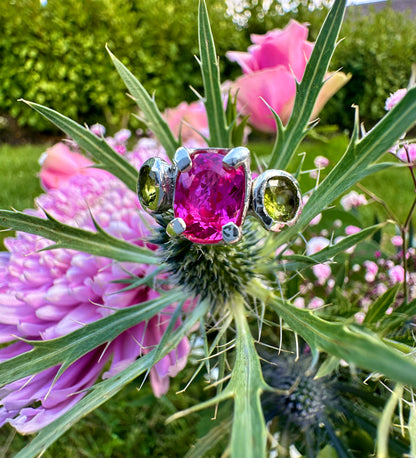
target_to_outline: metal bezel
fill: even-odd
[[[253,183],[252,196],[252,207],[255,214],[267,230],[278,231],[284,227],[294,225],[298,219],[300,215],[302,207],[302,197],[299,185],[296,179],[290,174],[282,170],[271,169],[264,172],[255,179]],[[296,191],[297,207],[293,218],[287,221],[275,220],[270,216],[265,208],[264,203],[265,190],[268,182],[272,179],[277,179],[279,178],[290,181]]]
[[[145,161],[142,165],[139,171],[139,176],[138,180],[137,193],[140,203],[143,209],[150,214],[157,215],[169,211],[172,207],[175,183],[177,173],[177,169],[159,157],[154,157]],[[140,191],[140,178],[145,168],[150,168],[149,176],[154,180],[159,193],[156,207],[152,209],[148,207],[142,198]]]

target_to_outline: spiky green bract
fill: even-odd
[[[260,259],[261,239],[261,230],[251,222],[247,222],[244,227],[242,240],[236,244],[230,245],[202,245],[193,243],[185,238],[169,238],[163,224],[151,242],[160,245],[159,253],[162,259],[171,275],[170,280],[180,286],[188,293],[194,296],[198,295],[203,299],[208,299],[214,308],[228,302],[237,293],[242,293],[255,274],[256,267]]]

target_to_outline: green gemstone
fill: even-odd
[[[155,172],[151,170],[151,166],[143,166],[140,172],[139,181],[139,190],[138,192],[141,203],[146,207],[151,210],[156,211],[158,207],[159,197],[159,187],[156,181],[155,176]]]
[[[275,221],[287,222],[293,219],[299,206],[298,195],[296,188],[290,180],[283,177],[273,178],[267,182],[264,195],[264,207],[269,216]]]

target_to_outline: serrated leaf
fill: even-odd
[[[224,390],[209,400],[172,415],[167,421],[170,422],[176,419],[217,404],[229,398],[233,398],[234,402],[233,425],[231,433],[230,452],[232,458],[261,458],[266,456],[266,441],[267,431],[260,401],[262,391],[270,389],[264,381],[260,364],[245,313],[244,305],[240,298],[235,298],[232,308],[233,315],[237,331],[236,338],[236,357],[230,381]]]
[[[67,367],[82,356],[101,345],[114,339],[124,331],[141,322],[149,319],[172,303],[183,300],[183,293],[178,292],[174,293],[171,292],[156,299],[133,306],[115,311],[114,313],[102,319],[89,324],[67,335],[53,340],[37,341],[27,341],[33,346],[32,350],[0,363],[0,385],[3,386],[16,380],[35,374],[50,367],[61,364]]]
[[[244,311],[244,306],[235,309],[234,315],[237,330],[236,341],[236,358],[230,383],[225,390],[233,392],[234,404],[233,424],[232,428],[230,449],[232,458],[259,458],[266,457],[266,444],[267,430],[260,400],[261,392],[268,387],[264,382],[259,359]]]
[[[299,309],[289,302],[276,297],[273,292],[263,287],[259,281],[255,281],[248,289],[255,291],[257,297],[267,303],[294,332],[298,334],[313,348],[327,352],[327,353],[371,372],[378,372],[395,381],[416,387],[416,363],[408,355],[397,350],[391,345],[383,341],[378,335],[359,325],[342,322],[330,322],[321,318],[314,311],[303,309]]]
[[[143,114],[144,120],[147,126],[154,134],[164,148],[168,156],[172,158],[176,150],[180,145],[178,141],[176,140],[167,123],[160,112],[154,99],[137,79],[124,65],[121,61],[114,56],[108,48],[106,48],[119,74],[139,108]]]
[[[336,0],[325,21],[321,29],[306,67],[301,83],[297,84],[296,96],[293,109],[292,114],[286,127],[284,128],[279,124],[277,140],[272,152],[269,168],[285,169],[290,161],[298,146],[308,131],[308,125],[319,93],[322,87],[330,61],[336,46],[337,39],[343,18],[346,4],[346,0]]]
[[[210,146],[217,147],[229,147],[229,136],[227,128],[226,119],[221,92],[219,65],[211,29],[206,5],[204,0],[200,0],[199,4],[198,25],[198,31],[201,69],[205,94],[204,102],[206,110],[210,135]]]
[[[310,222],[316,215],[320,213],[336,199],[369,173],[367,169],[373,167],[373,163],[378,160],[380,156],[389,150],[395,143],[416,121],[416,87],[409,90],[403,99],[371,130],[360,141],[353,136],[346,151],[341,159],[313,193],[303,209],[301,216],[297,224],[281,232],[275,239],[275,243],[281,245],[290,240]]]
[[[310,256],[294,255],[282,256],[282,260],[287,261],[283,263],[279,262],[273,263],[269,263],[264,267],[265,271],[274,271],[279,270],[290,271],[294,271],[332,260],[337,255],[345,252],[350,248],[356,245],[367,238],[371,236],[382,228],[386,224],[382,223],[368,227],[354,234],[345,237],[336,244],[329,246]]]
[[[66,248],[88,253],[93,255],[105,257],[119,261],[140,263],[145,264],[157,264],[161,261],[151,250],[138,246],[114,237],[102,230],[95,232],[77,228],[61,223],[47,214],[47,219],[45,219],[17,211],[0,210],[0,226],[41,236],[57,243],[46,248],[47,249]]]
[[[135,192],[137,187],[138,171],[125,159],[111,148],[104,139],[97,136],[89,130],[67,117],[49,108],[36,103],[23,100],[28,105],[54,124],[76,142],[80,147],[88,152],[99,167],[109,172],[121,180],[130,189]]]
[[[162,349],[157,347],[133,363],[127,368],[118,374],[93,386],[88,394],[75,405],[74,407],[52,423],[44,428],[30,443],[15,456],[15,458],[34,458],[38,456],[69,429],[75,423],[98,407],[120,391],[124,386],[145,372],[149,369],[153,360],[154,353],[159,352],[159,360],[175,348],[184,337],[190,333],[194,326],[208,310],[208,303],[199,303],[193,311],[188,314],[181,325],[172,333],[168,342],[166,342]]]

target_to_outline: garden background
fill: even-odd
[[[136,109],[126,96],[123,84],[114,74],[113,65],[105,49],[106,44],[144,84],[147,90],[154,93],[161,109],[175,106],[184,100],[195,100],[189,85],[199,91],[202,84],[199,67],[190,56],[198,54],[194,0],[164,1],[162,12],[159,0],[66,0],[50,0],[43,6],[36,0],[0,0],[0,180],[1,184],[0,207],[23,209],[33,206],[33,198],[42,192],[37,177],[39,156],[49,146],[62,137],[49,123],[17,99],[22,98],[48,106],[80,122],[91,125],[98,122],[105,125],[110,134],[125,126],[133,130],[141,128],[139,121],[128,114]],[[353,124],[353,104],[359,105],[361,119],[367,130],[383,116],[385,100],[394,91],[408,85],[412,63],[416,62],[416,35],[415,18],[409,13],[395,11],[392,4],[379,11],[350,7],[341,32],[342,41],[335,52],[331,67],[352,74],[351,81],[330,100],[320,115],[321,124],[302,149],[311,168],[315,157],[323,155],[335,161],[346,147]],[[73,428],[46,452],[44,456],[89,457],[184,456],[192,439],[203,435],[208,429],[212,411],[203,411],[165,426],[164,419],[192,402],[203,401],[203,380],[196,381],[183,396],[175,396],[192,369],[189,365],[180,376],[173,380],[170,392],[157,403],[148,385],[144,385],[140,396],[136,395],[137,384],[133,384]],[[238,66],[225,59],[226,50],[247,50],[251,33],[263,33],[276,27],[283,28],[291,17],[310,24],[309,40],[314,41],[327,11],[323,8],[310,11],[307,5],[299,5],[295,11],[284,14],[275,13],[274,3],[267,14],[254,2],[238,13],[240,25],[234,23],[224,1],[215,0],[207,2],[224,79],[235,79],[240,73]],[[373,175],[362,183],[365,187],[395,209],[399,219],[405,217],[414,196],[413,182],[399,168]],[[5,427],[0,432],[0,457],[13,456],[27,439],[14,436],[12,429]],[[372,206],[360,208],[361,216],[368,225],[385,218],[381,209]],[[256,154],[267,154],[271,148],[271,138],[258,133],[254,142]],[[393,191],[400,188],[400,195]]]

